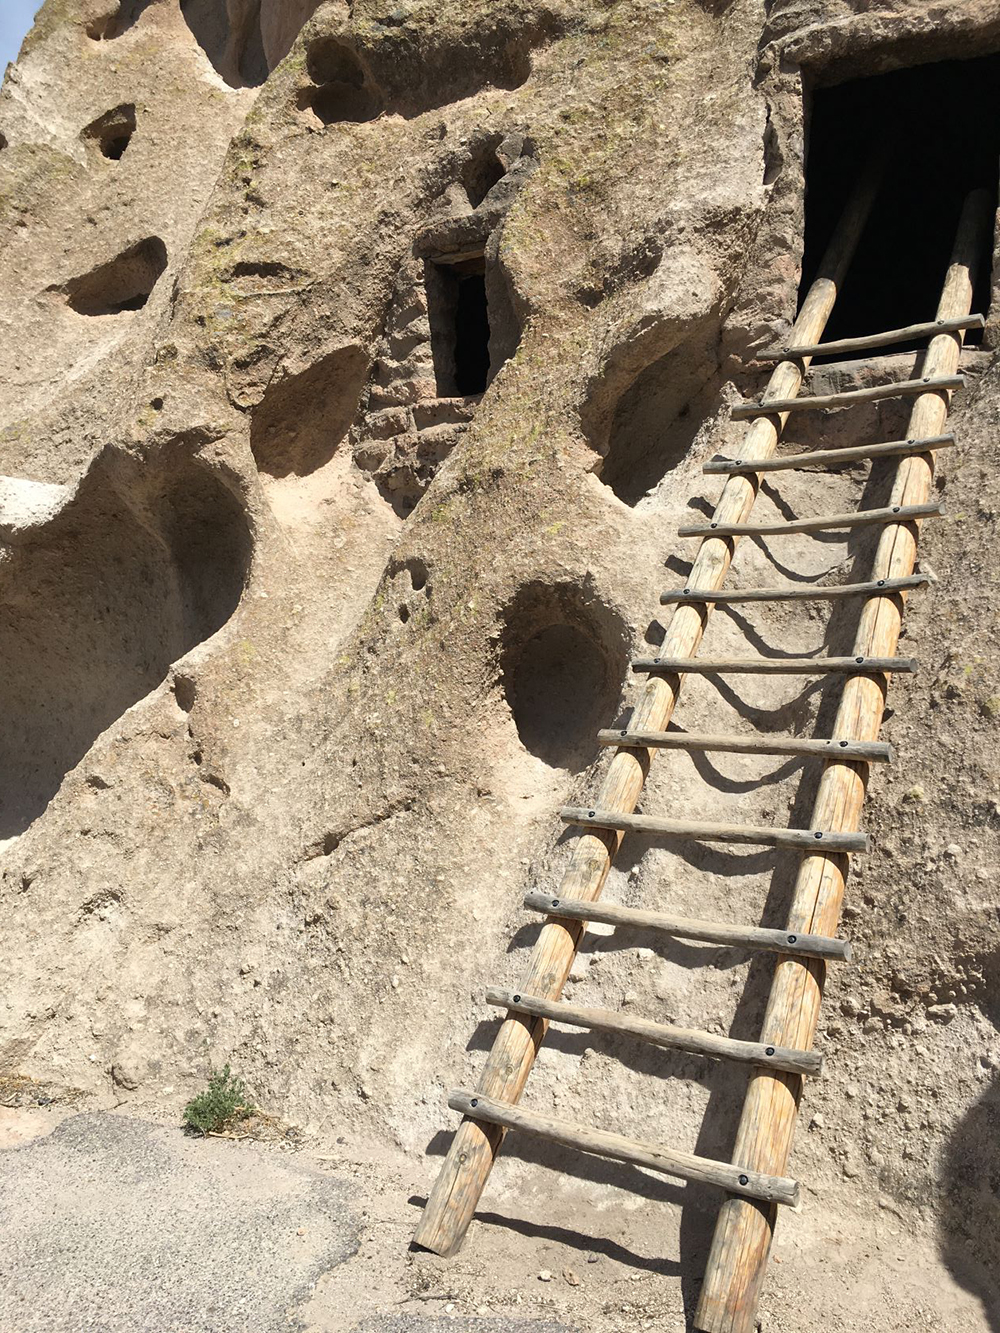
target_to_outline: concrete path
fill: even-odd
[[[216,1139],[196,1140],[181,1132],[106,1113],[70,1115],[52,1133],[0,1151],[0,1333],[283,1333],[300,1326],[292,1311],[308,1298],[317,1279],[356,1251],[359,1230],[345,1183],[286,1152]],[[385,1329],[410,1327],[390,1322]]]

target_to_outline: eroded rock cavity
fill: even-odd
[[[500,644],[500,668],[504,692],[520,739],[526,749],[552,767],[579,770],[589,765],[598,751],[596,732],[613,721],[618,704],[627,658],[628,633],[618,614],[601,602],[590,589],[581,584],[531,582],[520,589],[505,612]]]
[[[102,731],[163,680],[171,663],[226,624],[241,598],[251,559],[251,537],[243,507],[221,476],[195,457],[178,449],[163,453],[149,464],[95,465],[69,503],[50,522],[15,541],[0,575],[0,650],[5,666],[0,682],[0,704],[7,722],[0,737],[0,839],[16,835],[41,814],[64,778]]]
[[[52,290],[62,293],[69,307],[79,314],[89,316],[114,315],[142,309],[167,265],[167,252],[163,241],[156,237],[149,237],[129,247],[114,258]]]

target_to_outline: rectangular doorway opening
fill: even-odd
[[[825,341],[871,334],[933,320],[965,197],[974,189],[987,189],[995,213],[1000,152],[1000,54],[974,59],[937,62],[816,90],[813,96],[806,165],[805,236],[800,302],[816,275],[821,257],[869,151],[884,128],[892,134],[891,154],[879,192],[824,335]],[[985,236],[975,274],[973,312],[986,314],[991,300],[992,226]],[[977,329],[966,336],[968,344],[982,340]]]
[[[428,314],[431,332],[431,345],[438,396],[443,397],[468,397],[482,394],[488,385],[490,374],[490,329],[484,257],[481,253],[429,260],[426,265],[426,283]]]

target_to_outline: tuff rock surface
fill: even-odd
[[[0,1069],[87,1093],[90,1105],[172,1122],[211,1068],[231,1060],[269,1111],[302,1128],[315,1152],[342,1161],[365,1208],[366,1238],[297,1312],[314,1329],[443,1327],[445,1303],[476,1328],[680,1328],[696,1294],[718,1201],[713,1194],[525,1141],[509,1142],[460,1258],[407,1255],[408,1237],[446,1141],[446,1088],[473,1081],[495,1025],[483,988],[515,981],[534,935],[522,893],[556,883],[569,843],[555,812],[593,792],[602,765],[593,734],[628,713],[628,656],[663,639],[657,598],[694,552],[673,529],[719,493],[700,465],[741,438],[725,408],[764,383],[755,355],[792,321],[801,263],[806,94],[815,84],[1000,49],[995,5],[984,3],[708,0],[189,0],[47,0],[0,94],[0,825],[4,932]],[[923,674],[892,685],[886,730],[900,761],[873,774],[866,816],[878,849],[851,874],[846,924],[858,961],[830,973],[825,1008],[826,1077],[807,1086],[793,1163],[809,1206],[781,1220],[762,1313],[764,1329],[983,1330],[997,1326],[1000,979],[996,432],[1000,387],[989,351],[968,352],[970,389],[952,414],[959,441],[938,474],[949,516],[922,533],[922,561],[937,581],[909,606],[905,641]],[[713,1156],[729,1154],[744,1080],[734,1069],[561,1030],[550,1035],[525,1097],[537,1109]],[[760,1021],[771,966],[736,953],[591,932],[567,993],[583,1001],[749,1038]],[[726,921],[781,922],[791,861],[767,854],[626,845],[606,890],[615,900]],[[794,765],[672,757],[655,765],[643,809],[784,825],[807,812]],[[677,721],[689,728],[812,731],[822,701],[800,682],[759,680],[733,690],[697,680],[684,693]],[[825,608],[780,606],[712,619],[706,651],[837,651],[851,625]],[[876,504],[884,473],[788,473],[761,495],[760,517]],[[479,272],[490,308],[490,383],[469,392],[440,328],[463,276]],[[782,548],[780,572],[838,581],[871,546],[799,538]],[[899,408],[803,427],[802,441],[893,429]],[[777,581],[767,550],[744,543],[733,582]]]

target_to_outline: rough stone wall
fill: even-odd
[[[435,1169],[446,1087],[472,1079],[494,1026],[482,990],[516,977],[535,930],[519,905],[525,889],[554,884],[569,848],[554,811],[593,790],[602,765],[592,737],[629,708],[628,654],[663,639],[656,598],[693,552],[671,534],[681,518],[716,495],[700,464],[740,437],[724,408],[763,382],[753,355],[793,318],[802,247],[805,90],[818,82],[1000,48],[1000,24],[989,4],[699,4],[692,0],[448,0],[389,4],[48,0],[0,96],[0,582],[4,734],[0,743],[5,1067],[133,1107],[174,1114],[212,1066],[231,1058],[273,1110],[327,1140],[346,1133],[400,1154],[418,1181]],[[825,1011],[828,1078],[810,1086],[793,1164],[824,1216],[789,1223],[788,1267],[772,1275],[776,1328],[827,1311],[831,1327],[987,1328],[971,1297],[995,1301],[996,1198],[982,1178],[998,1119],[997,731],[995,369],[983,352],[965,358],[977,384],[954,413],[962,446],[942,465],[950,515],[921,539],[938,583],[913,601],[906,626],[924,675],[892,686],[888,730],[901,762],[872,779],[868,818],[879,849],[852,877],[847,918],[861,961],[831,974]],[[554,1032],[529,1086],[528,1105],[711,1155],[729,1154],[742,1087],[733,1069]],[[643,1310],[677,1314],[697,1278],[716,1199],[514,1144],[489,1189],[532,1213],[599,1205],[597,1228],[680,1258]],[[571,980],[573,998],[748,1037],[759,1023],[770,968],[725,952],[594,933]],[[615,899],[705,917],[778,923],[787,899],[791,857],[627,845],[608,886]],[[670,757],[657,763],[642,808],[783,824],[808,810],[794,768]],[[493,329],[489,386],[481,397],[439,393],[427,309],[426,264],[466,249],[483,253]],[[810,730],[830,713],[815,689],[760,680],[733,689],[692,681],[677,719],[689,728]],[[714,617],[705,650],[836,651],[851,634],[849,614],[810,606]],[[873,1236],[886,1219],[919,1238],[903,1302],[847,1248],[857,1296],[838,1325],[838,1278],[808,1272],[834,1232]],[[845,576],[864,567],[870,539],[788,542],[777,571],[766,548],[740,547],[734,583]],[[884,472],[797,473],[761,495],[760,517],[878,503]],[[891,428],[892,408],[803,428],[802,440]],[[624,1315],[595,1301],[582,1326],[617,1329]]]

